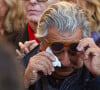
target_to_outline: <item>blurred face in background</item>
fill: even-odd
[[[24,4],[25,16],[27,20],[28,23],[37,23],[42,12],[51,4],[53,4],[57,2],[57,1],[61,1],[59,0],[24,0]]]
[[[6,0],[0,0],[0,20],[4,18],[8,10],[8,6],[5,1]]]

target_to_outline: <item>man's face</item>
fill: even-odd
[[[53,52],[58,58],[60,61],[62,65],[62,67],[60,68],[56,68],[55,72],[54,73],[55,76],[58,77],[64,77],[69,75],[77,69],[81,67],[83,65],[83,61],[81,60],[79,56],[79,52],[75,50],[76,45],[78,45],[78,43],[80,40],[81,38],[82,40],[82,33],[80,29],[81,28],[77,28],[77,30],[75,32],[71,33],[66,32],[62,33],[58,32],[57,28],[52,27],[51,29],[50,27],[49,31],[48,29],[49,33],[46,38],[44,42],[45,46],[44,44],[44,48],[42,48],[41,46],[42,51],[44,49],[44,50],[49,46],[50,46]],[[61,46],[62,44],[63,46],[63,47]]]
[[[41,14],[48,6],[57,2],[57,1],[61,1],[59,0],[46,0],[48,1],[45,0],[46,1],[44,2],[40,2],[37,0],[24,0],[24,9],[26,18],[29,24],[29,22],[31,22],[35,23],[33,22],[37,23]],[[41,0],[41,1],[45,1],[43,0]]]

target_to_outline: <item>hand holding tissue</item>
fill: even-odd
[[[61,63],[58,59],[57,56],[55,56],[50,48],[51,47],[47,47],[46,52],[50,53],[51,54],[55,57],[56,60],[53,62],[53,66],[56,67],[61,67]]]

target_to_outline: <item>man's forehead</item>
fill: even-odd
[[[73,41],[82,39],[82,32],[80,28],[78,27],[75,31],[71,33],[67,31],[59,32],[57,28],[55,27],[50,27],[48,30],[48,34],[46,38],[51,41],[53,40],[54,41],[66,41],[70,42],[71,41],[72,42]]]

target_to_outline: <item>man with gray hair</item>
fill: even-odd
[[[100,84],[99,86],[100,80],[100,59],[99,61],[100,55],[100,49],[95,43],[91,37],[90,39],[91,26],[87,18],[82,10],[78,8],[75,4],[66,2],[59,2],[47,8],[47,9],[42,15],[38,24],[38,26],[36,36],[41,40],[40,47],[40,52],[30,58],[28,65],[25,71],[25,85],[27,88],[31,85],[30,90],[100,90]],[[60,63],[59,65],[54,65],[55,60],[56,61]]]

